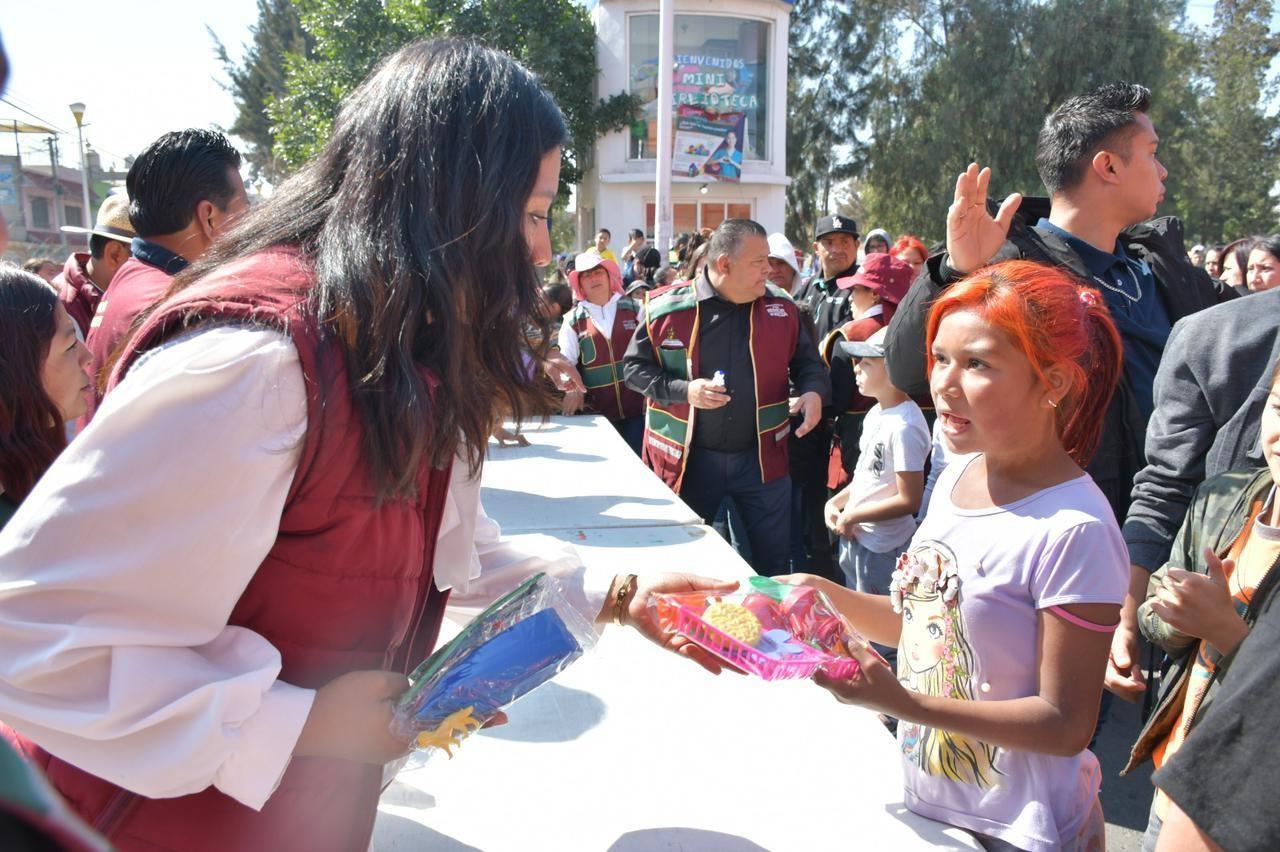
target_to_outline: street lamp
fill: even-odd
[[[86,159],[82,128],[84,115],[86,107],[84,103],[77,102],[69,105],[76,122],[81,170],[82,174],[82,195],[83,201],[82,226],[86,228],[86,238],[87,242],[91,237],[87,232],[92,226],[89,224],[91,220],[88,165]],[[55,181],[59,177],[55,175]]]

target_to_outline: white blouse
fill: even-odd
[[[0,536],[0,719],[60,758],[132,791],[155,798],[185,795],[213,786],[252,808],[260,808],[279,784],[316,693],[279,680],[280,652],[258,633],[226,624],[232,609],[274,542],[307,425],[304,385],[296,351],[287,337],[274,331],[224,326],[189,334],[144,357],[103,403],[91,423],[47,471]],[[449,607],[476,612],[533,572],[543,569],[559,576],[572,602],[592,621],[600,611],[612,576],[589,577],[570,547],[550,539],[533,554],[511,546],[481,508],[479,482],[457,461],[437,546],[436,583],[454,590]]]
[[[613,326],[616,316],[617,306],[622,296],[614,292],[606,305],[601,306],[587,300],[577,303],[583,306],[596,326],[606,338],[611,338]],[[558,345],[561,352],[572,363],[577,364],[580,352],[578,335],[567,315],[561,325],[558,338]],[[623,353],[615,353],[619,358]]]

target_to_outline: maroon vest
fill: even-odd
[[[582,378],[587,390],[587,399],[593,410],[612,421],[641,416],[644,412],[644,397],[624,385],[623,378],[623,356],[634,334],[638,320],[638,307],[632,299],[623,298],[618,301],[611,335],[607,338],[596,325],[581,301],[574,309],[569,320],[579,339],[579,362]]]
[[[131,341],[110,380],[113,387],[136,356],[190,325],[222,320],[247,321],[287,332],[296,346],[307,388],[307,427],[299,462],[282,515],[277,540],[233,610],[227,623],[256,631],[281,651],[283,681],[312,690],[347,672],[363,669],[411,670],[434,646],[447,595],[437,592],[432,581],[434,551],[451,471],[422,466],[417,500],[377,502],[367,466],[361,458],[362,425],[350,398],[343,350],[304,310],[312,276],[295,251],[272,249],[220,270],[172,298],[152,315]],[[294,758],[263,810],[255,811],[211,787],[197,794],[169,799],[150,799],[124,791],[24,742],[23,746],[73,808],[122,850],[363,850],[369,845],[380,789],[381,767],[328,758]]]
[[[790,295],[768,283],[765,295],[752,302],[748,345],[753,367],[756,402],[758,457],[764,484],[789,473],[788,436],[790,432],[789,407],[789,364],[795,350],[799,332],[799,312]],[[685,282],[651,292],[645,303],[645,321],[655,357],[667,373],[689,381],[699,375],[698,329],[700,320],[695,283]],[[687,403],[664,404],[650,398],[647,407],[642,459],[676,494],[681,491],[692,440],[696,410]]]

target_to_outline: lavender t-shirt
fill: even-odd
[[[978,701],[1015,699],[1037,694],[1037,610],[1056,605],[1080,603],[1123,603],[1129,580],[1128,553],[1108,502],[1087,474],[1009,505],[981,510],[958,509],[950,499],[957,480],[976,456],[954,458],[939,479],[928,512],[895,576],[893,599],[902,612],[903,630],[898,653],[898,678],[909,688],[926,694]],[[1011,750],[905,721],[899,725],[898,739],[903,755],[907,806],[919,814],[1001,839],[1031,852],[1074,848],[1100,788],[1100,771],[1096,757],[1087,750],[1069,758]]]

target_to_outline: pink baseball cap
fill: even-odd
[[[888,302],[895,305],[900,303],[909,289],[915,274],[911,265],[886,253],[876,253],[866,257],[857,271],[853,275],[837,279],[836,284],[841,289],[850,289],[854,286],[863,286],[876,292],[884,302]]]

